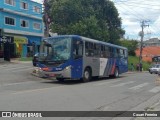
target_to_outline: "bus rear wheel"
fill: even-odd
[[[114,78],[118,78],[119,76],[119,71],[117,67],[116,67],[114,71],[114,76],[113,74]]]
[[[89,82],[90,81],[92,76],[91,71],[89,68],[86,68],[84,71],[83,78],[83,82]]]

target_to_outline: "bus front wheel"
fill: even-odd
[[[86,68],[83,75],[83,82],[86,82],[90,81],[92,76],[91,71],[89,68]]]
[[[60,82],[64,82],[64,78],[55,78]]]

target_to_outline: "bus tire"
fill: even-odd
[[[33,62],[33,66],[36,66],[38,64],[34,63]]]
[[[64,78],[55,78],[60,82],[64,82]]]
[[[119,76],[119,71],[117,67],[116,67],[114,71],[114,75],[113,76],[114,78],[118,78]]]
[[[90,81],[92,77],[91,70],[90,68],[86,68],[84,71],[83,78],[83,82],[89,82]]]

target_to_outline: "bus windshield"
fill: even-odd
[[[53,62],[61,61],[65,61],[69,59],[70,59],[71,53],[71,38],[67,37],[59,37],[57,38],[49,38],[45,39],[42,41],[40,49],[40,53],[45,53],[48,55],[45,57],[45,61],[55,61]]]

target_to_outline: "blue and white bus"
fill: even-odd
[[[128,71],[128,55],[127,48],[120,46],[88,38],[76,35],[58,35],[60,36],[56,36],[43,39],[40,48],[40,52],[42,53],[46,53],[46,57],[42,60],[42,56],[40,60],[39,58],[39,63],[37,64],[39,68],[39,74],[44,77],[55,77],[57,80],[62,81],[65,79],[82,79],[84,82],[89,81],[94,77],[105,77],[110,76],[119,77],[119,74],[123,73]]]

